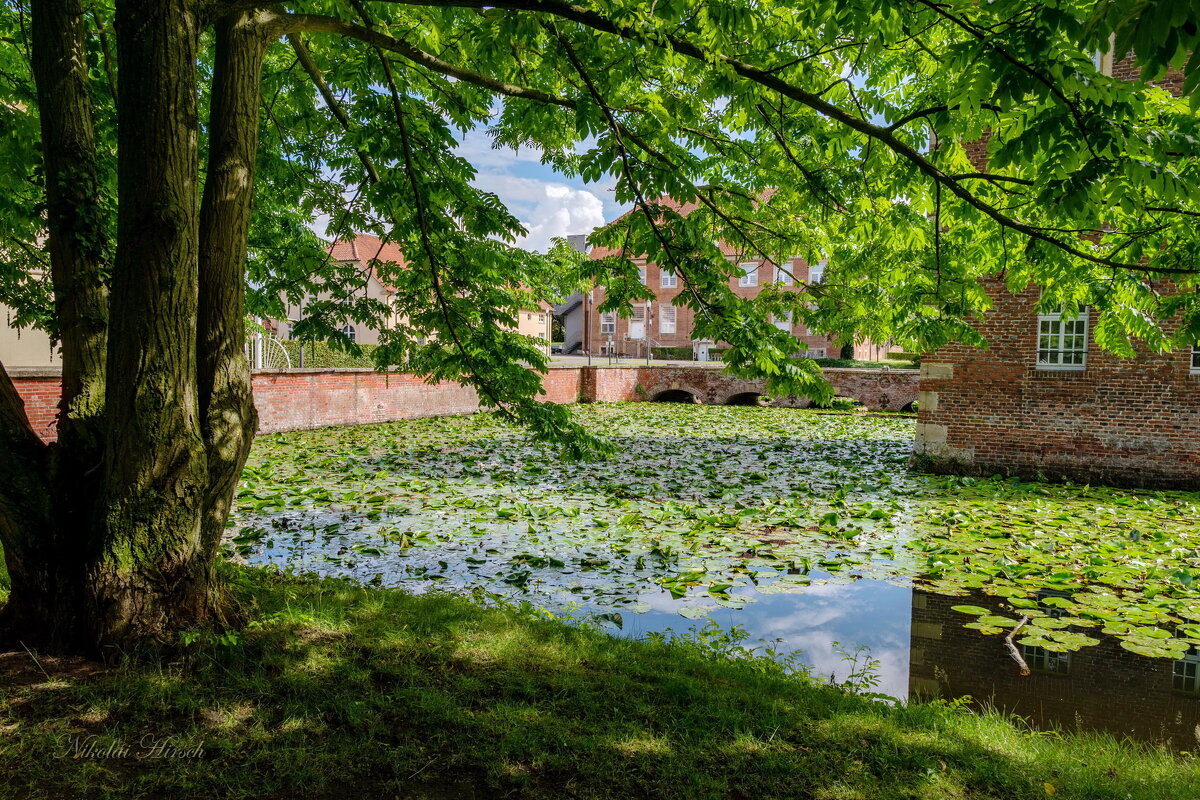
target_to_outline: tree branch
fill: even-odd
[[[598,31],[654,47],[665,46],[677,53],[705,63],[722,63],[742,77],[774,91],[886,146],[929,178],[941,184],[955,196],[999,224],[1081,260],[1102,266],[1141,273],[1178,274],[1195,274],[1195,269],[1153,267],[1143,264],[1128,263],[1097,255],[1051,235],[1044,228],[1014,219],[995,206],[976,196],[922,155],[913,147],[897,138],[887,127],[876,125],[845,110],[814,93],[801,88],[766,70],[732,57],[709,51],[678,35],[658,34],[651,38],[630,26],[619,24],[597,12],[564,0],[387,0],[399,4],[435,7],[492,8],[543,13],[569,20]]]
[[[308,49],[299,34],[289,33],[287,38],[297,56],[299,62],[318,90],[330,111],[339,122],[347,135],[352,131],[352,125],[341,104],[326,82],[323,75],[315,63]],[[370,182],[378,183],[379,175],[369,154],[361,147],[355,146],[356,154],[362,164]]]

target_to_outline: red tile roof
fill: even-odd
[[[355,261],[370,267],[372,276],[389,291],[395,292],[394,288],[382,281],[371,263],[374,260],[385,263],[394,263],[403,269],[408,263],[401,250],[395,243],[385,242],[376,236],[360,233],[349,239],[338,239],[329,246],[328,250],[334,260],[342,262]]]

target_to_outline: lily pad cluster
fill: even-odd
[[[981,592],[997,598],[997,610],[962,604],[965,624],[986,634],[1006,634],[1024,620],[1018,641],[1061,652],[1094,644],[1098,634],[1115,635],[1127,649],[1145,655],[1178,657],[1200,640],[1200,495],[921,475],[906,470],[913,432],[911,419],[788,409],[657,404],[599,404],[578,407],[577,416],[589,429],[617,443],[617,455],[604,461],[564,462],[550,448],[484,414],[282,434],[260,438],[243,477],[227,546],[248,560],[422,591],[434,587],[488,597],[518,598],[555,612],[584,608],[607,620],[666,606],[693,620],[717,608],[741,609],[761,595],[803,591],[814,583],[869,578],[911,582],[942,594]]]

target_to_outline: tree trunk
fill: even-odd
[[[33,68],[38,94],[47,206],[47,243],[61,344],[63,380],[59,419],[59,443],[51,449],[42,444],[27,422],[20,399],[6,374],[0,380],[0,418],[5,440],[0,462],[5,465],[0,492],[0,534],[12,586],[0,625],[11,636],[22,639],[79,640],[84,626],[79,610],[86,605],[87,564],[97,555],[101,526],[96,512],[102,476],[105,354],[107,325],[107,292],[100,274],[106,256],[109,225],[100,198],[91,94],[88,85],[84,13],[80,0],[55,0],[35,4],[32,21]]]
[[[199,24],[193,0],[119,0],[116,7],[118,156],[117,244],[110,294],[102,281],[97,169],[80,0],[41,0],[33,6],[38,58],[35,70],[41,104],[53,281],[62,329],[64,393],[57,445],[44,446],[30,427],[13,384],[0,366],[0,538],[12,584],[0,634],[56,650],[99,654],[112,645],[169,639],[180,629],[224,620],[224,609],[213,567],[236,482],[247,456],[256,422],[244,349],[244,268],[257,138],[259,83],[268,38],[254,11],[233,11],[215,25],[217,42],[207,182],[199,202],[197,49]]]

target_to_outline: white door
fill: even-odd
[[[629,338],[633,340],[642,340],[646,338],[646,308],[643,306],[637,306],[632,309],[632,314],[629,326]]]
[[[696,343],[696,361],[707,362],[709,359],[709,350],[710,344],[705,342]]]

